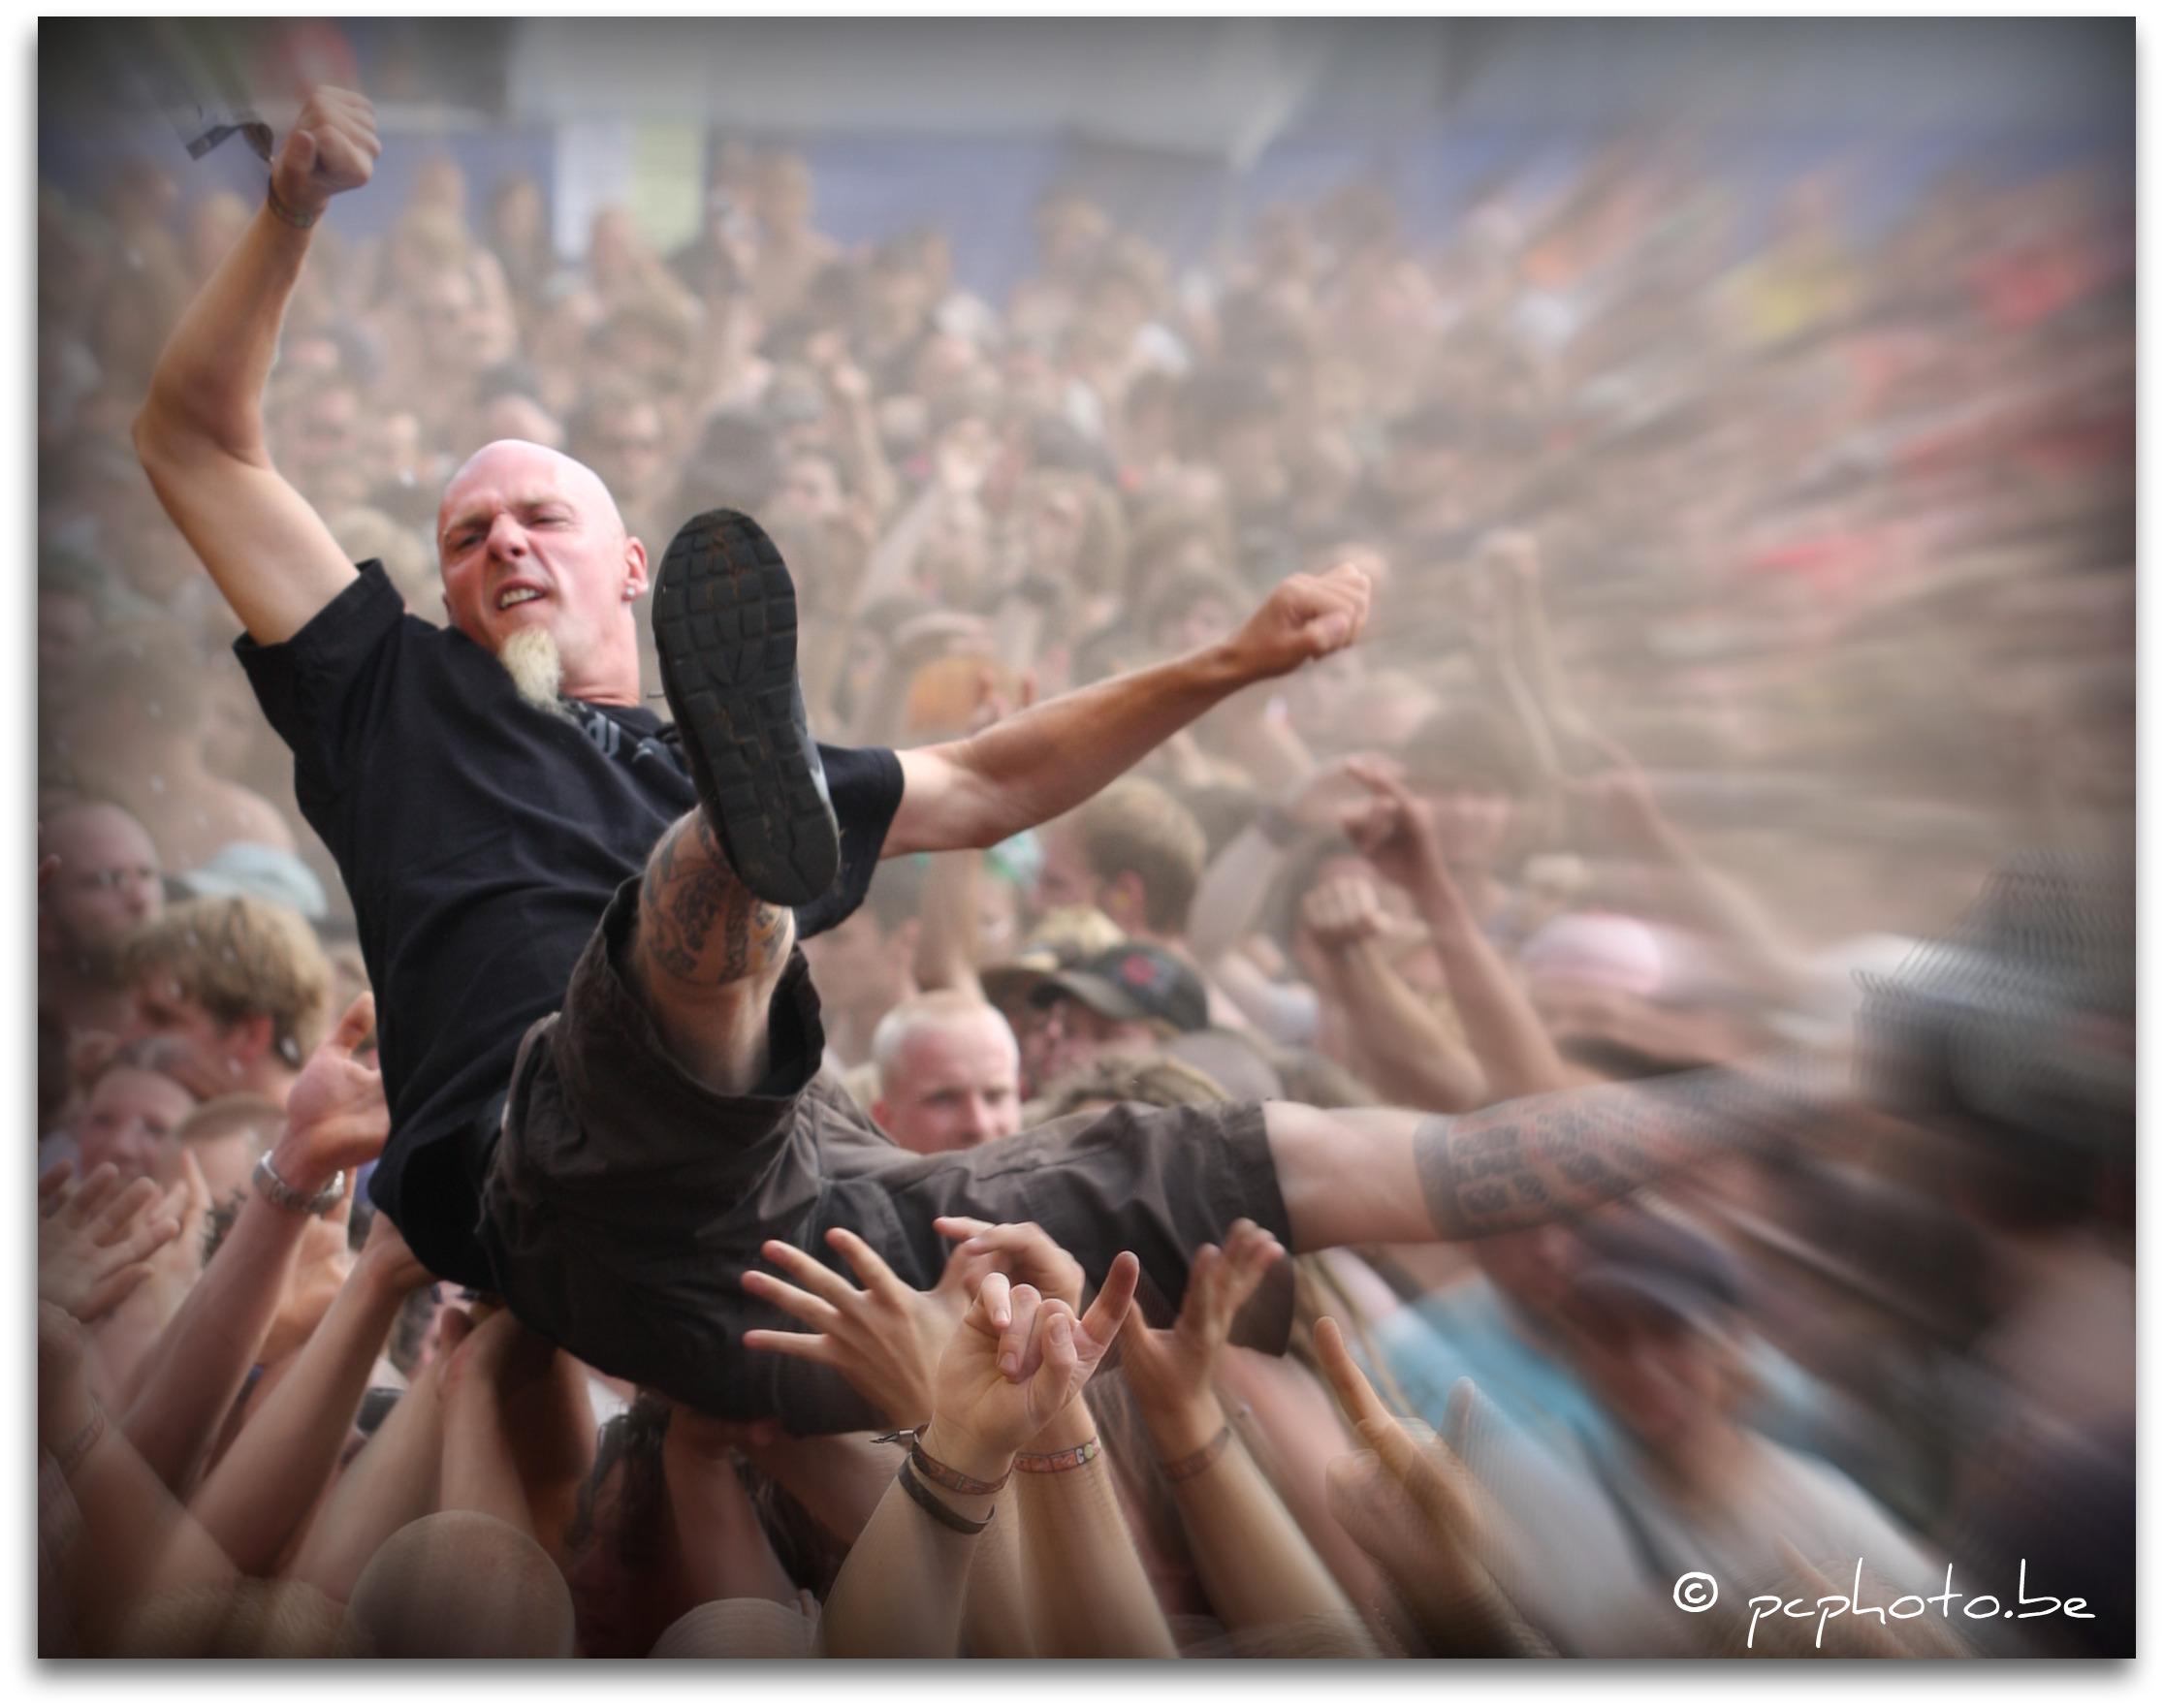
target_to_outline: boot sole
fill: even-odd
[[[778,549],[756,522],[735,511],[701,514],[679,530],[664,555],[655,587],[652,617],[663,687],[701,804],[737,875],[759,899],[781,905],[802,906],[829,889],[839,870],[838,833],[823,772],[804,725],[795,667],[797,619],[793,584]]]

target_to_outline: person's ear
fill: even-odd
[[[625,560],[627,575],[623,596],[625,603],[633,601],[647,591],[650,585],[648,558],[645,547],[637,537],[627,535],[625,542]]]
[[[892,1133],[891,1122],[893,1115],[891,1104],[883,1096],[874,1099],[868,1112],[876,1125],[891,1137]]]
[[[1098,905],[1128,937],[1134,937],[1146,927],[1146,905],[1143,880],[1138,873],[1129,870],[1120,873],[1108,882],[1100,882]]]
[[[221,1037],[221,1044],[227,1056],[244,1067],[251,1066],[272,1048],[273,1022],[269,1015],[253,1015],[228,1028]]]

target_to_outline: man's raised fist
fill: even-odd
[[[333,195],[366,184],[381,149],[371,103],[358,92],[324,85],[313,91],[273,162],[270,187],[277,204],[291,214],[310,223],[328,205]]]

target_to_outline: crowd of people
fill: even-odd
[[[742,1270],[747,1349],[826,1367],[893,1433],[793,1434],[774,1417],[723,1414],[539,1333],[492,1290],[446,1281],[368,1185],[394,1125],[377,1050],[385,946],[236,644],[244,625],[160,498],[131,438],[188,307],[267,213],[136,162],[91,206],[42,186],[39,214],[39,1629],[44,1656],[805,1657],[2131,1654],[2134,1570],[2131,911],[2133,511],[2132,220],[2086,166],[2012,181],[1950,174],[1866,240],[1836,168],[1793,184],[1762,239],[1741,179],[1651,134],[1591,146],[1564,187],[1493,195],[1425,244],[1374,183],[1265,210],[1201,287],[1079,191],[1041,199],[1035,271],[1002,303],[971,294],[936,229],[847,250],[819,231],[813,174],[785,148],[716,147],[703,235],[664,255],[617,208],[562,265],[540,186],[429,157],[387,237],[359,243],[325,221],[292,288],[262,409],[267,460],[421,624],[449,625],[445,488],[484,445],[520,440],[589,468],[653,562],[687,519],[723,508],[756,518],[793,576],[804,716],[823,742],[907,753],[978,738],[1062,695],[1224,646],[1292,580],[1352,577],[1368,603],[1358,641],[1223,697],[1074,808],[996,842],[886,858],[845,919],[801,936],[823,1025],[822,1096],[905,1152],[937,1158],[1139,1106],[1388,1107],[1454,1118],[1550,1093],[1810,1055],[1901,1086],[1565,1218],[1448,1243],[1291,1244],[1247,1218],[1170,1257],[1144,1251],[1090,1274],[1044,1224],[948,1214],[928,1287],[845,1224]],[[1949,1099],[1862,995],[1924,988],[1939,941],[2072,973],[2024,987],[2051,1096],[1986,1123],[1988,1069],[1948,1045]],[[632,597],[644,692],[663,688],[645,585]],[[444,846],[444,874],[523,850]]]

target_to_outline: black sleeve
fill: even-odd
[[[840,832],[840,869],[832,888],[795,912],[797,936],[800,940],[838,926],[862,904],[879,860],[881,848],[904,793],[903,772],[895,751],[885,747],[843,748],[817,744]]]
[[[269,722],[295,754],[297,789],[303,799],[333,797],[344,788],[363,759],[376,706],[386,690],[404,615],[403,603],[376,559],[359,564],[360,575],[286,642],[263,647],[244,634],[233,646]]]

